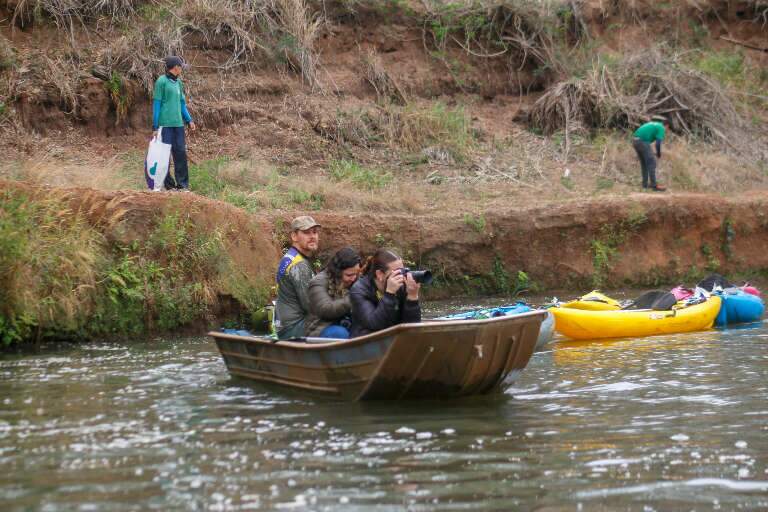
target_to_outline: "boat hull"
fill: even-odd
[[[562,307],[592,311],[600,311],[617,310],[621,309],[619,302],[603,294],[596,290],[595,290],[577,299],[568,302],[561,305]]]
[[[547,311],[547,315],[540,327],[535,349],[537,351],[542,349],[553,339],[555,322],[553,313],[551,311]]]
[[[253,336],[240,336],[214,332],[209,333],[215,340],[229,371],[232,375],[260,382],[277,384],[319,395],[349,400],[446,399],[488,393],[506,384],[526,366],[535,348],[540,326],[546,315],[543,310],[510,317],[501,317],[484,320],[429,322],[418,324],[403,324],[359,338],[331,341],[310,338],[309,342],[279,341]]]
[[[763,300],[759,297],[741,290],[735,289],[729,289],[724,291],[722,296],[723,302],[721,309],[716,319],[716,326],[722,326],[739,323],[748,323],[760,320],[764,314],[765,308]]]
[[[551,310],[555,316],[555,327],[556,331],[570,338],[579,340],[626,337],[635,337],[695,331],[711,328],[722,304],[720,297],[712,296],[703,303],[672,311],[636,310],[592,311],[569,308],[552,308]]]

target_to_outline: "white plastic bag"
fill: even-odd
[[[149,188],[158,191],[162,190],[164,181],[169,169],[170,156],[171,152],[171,145],[162,142],[162,128],[160,128],[156,136],[150,141],[144,168],[146,181]]]

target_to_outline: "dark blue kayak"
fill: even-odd
[[[525,303],[515,303],[517,304],[472,310],[439,317],[435,320],[471,320],[492,318],[502,316],[514,315],[532,311],[533,309]]]
[[[719,313],[715,321],[716,326],[723,326],[731,324],[755,322],[761,319],[765,310],[765,306],[763,300],[759,297],[745,292],[737,288],[727,288],[720,294],[722,298],[722,305]]]

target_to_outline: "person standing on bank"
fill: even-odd
[[[189,126],[190,131],[195,131],[196,127],[186,106],[184,87],[180,76],[185,65],[183,59],[177,56],[170,56],[165,59],[166,73],[158,78],[155,83],[153,98],[153,137],[157,137],[159,131],[162,143],[171,145],[175,180],[169,172],[165,179],[164,185],[167,190],[177,189],[189,191],[189,178],[185,137],[185,123]]]
[[[277,291],[277,297],[274,322],[277,333],[278,339],[290,339],[304,336],[306,318],[309,313],[309,306],[308,293],[310,282],[314,276],[314,271],[310,258],[317,252],[319,245],[319,235],[321,227],[312,217],[306,216],[296,217],[292,222],[290,235],[292,246],[286,253],[280,261],[276,275]]]
[[[656,158],[660,159],[662,155],[661,150],[661,144],[665,137],[665,125],[668,125],[668,119],[662,116],[654,116],[651,121],[646,123],[641,126],[634,132],[633,145],[641,165],[642,177],[642,185],[643,189],[650,189],[656,191],[665,191],[666,187],[659,185],[656,180],[656,171],[657,163]],[[655,142],[656,156],[655,158],[650,145]]]
[[[418,323],[422,320],[419,300],[420,283],[416,282],[410,273],[403,274],[400,270],[404,268],[402,259],[391,250],[379,249],[367,262],[363,270],[364,275],[353,285],[350,291],[352,310],[352,320],[351,337],[357,337],[387,328],[400,323]]]

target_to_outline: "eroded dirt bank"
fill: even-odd
[[[318,216],[324,224],[326,247],[347,243],[366,251],[387,242],[403,248],[412,261],[431,268],[443,277],[456,282],[479,276],[495,277],[502,269],[513,279],[517,271],[523,271],[542,288],[568,288],[577,290],[594,285],[604,286],[653,285],[695,279],[709,270],[730,274],[756,274],[768,268],[768,226],[767,193],[761,192],[734,198],[701,194],[633,195],[519,209],[512,206],[507,210],[487,212],[479,219],[452,215],[425,217],[327,214]]]
[[[530,207],[491,211],[472,217],[456,214],[425,216],[331,212],[311,212],[323,226],[321,261],[345,244],[370,254],[379,246],[389,246],[401,251],[412,264],[433,269],[444,284],[465,285],[466,291],[477,292],[483,278],[489,283],[505,272],[511,280],[521,270],[541,288],[570,288],[577,292],[588,286],[654,285],[693,279],[710,270],[730,274],[756,274],[768,269],[768,192],[757,192],[734,198],[703,194],[638,194]],[[247,279],[269,280],[287,235],[283,232],[293,215],[307,212],[284,212],[250,215],[234,206],[193,194],[118,191],[110,192],[81,188],[73,189],[35,188],[64,198],[107,238],[123,245],[142,240],[167,211],[177,209],[189,216],[196,230],[221,233],[227,250]],[[1,187],[33,189],[14,182],[1,182]],[[219,289],[219,295],[229,295],[229,289]]]

